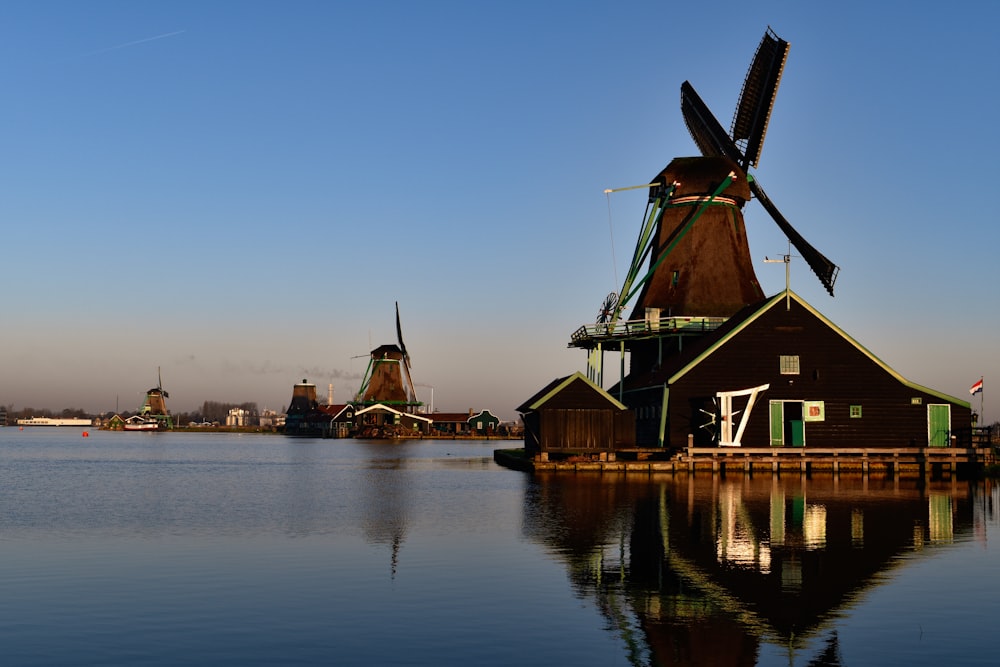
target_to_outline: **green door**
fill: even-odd
[[[930,404],[928,407],[928,445],[931,447],[946,447],[950,445],[950,405],[946,404]]]
[[[790,420],[789,422],[791,437],[791,446],[796,447],[800,447],[804,446],[805,435],[804,432],[804,421],[800,419]]]

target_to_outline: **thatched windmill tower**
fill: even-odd
[[[738,165],[723,157],[674,159],[654,180],[656,192],[653,197],[660,200],[670,190],[654,233],[651,249],[656,265],[655,270],[644,283],[629,319],[640,320],[646,317],[647,309],[654,309],[655,316],[691,316],[728,317],[744,306],[761,300],[764,295],[759,285],[752,265],[741,208],[751,198],[750,188]]]
[[[139,411],[139,416],[147,421],[152,420],[157,420],[160,429],[169,428],[173,427],[172,419],[166,407],[165,399],[169,398],[169,394],[162,386],[162,379],[159,367],[158,369],[158,383],[156,387],[151,388],[147,391],[143,405]]]
[[[589,350],[588,376],[600,385],[603,379],[603,355],[606,349],[620,352],[624,376],[624,352],[630,352],[630,377],[636,377],[655,371],[694,339],[714,330],[739,311],[765,299],[751,261],[742,209],[752,198],[760,202],[831,295],[839,268],[812,246],[788,223],[748,170],[757,165],[790,44],[768,29],[759,45],[744,82],[730,132],[725,131],[688,81],[681,85],[681,109],[685,123],[702,156],[675,158],[648,184],[649,196],[645,218],[627,276],[619,293],[610,295],[602,306],[597,324],[583,327],[573,334],[570,345]],[[627,320],[620,317],[628,307]]]
[[[726,133],[688,81],[681,86],[681,109],[686,124],[703,157],[675,158],[651,183],[647,224],[620,302],[624,305],[641,289],[629,319],[644,319],[647,308],[658,309],[661,316],[729,317],[744,306],[763,299],[750,257],[741,208],[752,196],[758,200],[832,295],[839,268],[812,246],[784,218],[748,170],[758,164],[772,108],[790,45],[767,29],[748,71],[730,132]],[[639,268],[648,257],[650,267],[640,279]]]
[[[361,387],[356,396],[354,404],[360,408],[381,403],[402,412],[415,412],[417,407],[423,404],[417,399],[410,372],[410,358],[402,338],[399,310],[397,302],[396,314],[397,344],[384,344],[371,351],[370,358]]]

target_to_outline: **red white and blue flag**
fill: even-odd
[[[969,390],[971,395],[974,395],[983,391],[983,380],[981,377],[980,380],[973,384]]]

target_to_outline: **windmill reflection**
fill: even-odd
[[[525,499],[525,532],[566,562],[573,584],[581,595],[594,598],[613,631],[623,639],[634,664],[675,665],[755,665],[764,643],[788,648],[790,664],[840,665],[838,638],[831,628],[832,617],[850,608],[861,593],[878,585],[890,571],[911,559],[899,558],[948,543],[973,530],[973,507],[968,486],[956,482],[930,487],[919,481],[884,481],[846,477],[821,479],[684,476],[638,481],[622,477],[578,474],[573,476],[535,475]]]
[[[399,473],[405,466],[405,461],[402,457],[371,460],[363,478],[363,495],[364,499],[362,523],[366,541],[373,544],[384,544],[390,546],[390,577],[394,579],[398,569],[400,553],[405,536],[408,520],[408,502],[406,485],[399,483]]]

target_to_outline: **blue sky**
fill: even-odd
[[[518,404],[551,379],[585,368],[585,353],[566,348],[572,330],[593,320],[603,297],[620,286],[645,208],[643,191],[604,196],[603,189],[647,183],[672,157],[697,153],[680,117],[678,88],[687,78],[727,127],[754,49],[768,24],[792,46],[756,175],[778,207],[805,237],[842,268],[831,299],[802,261],[792,264],[792,288],[906,378],[962,398],[985,375],[986,420],[1000,419],[1000,361],[996,352],[999,231],[995,211],[999,61],[996,52],[1000,4],[972,2],[928,3],[712,3],[699,8],[660,2],[428,2],[17,2],[0,4],[0,165],[5,299],[0,402],[20,407],[135,409],[161,366],[173,410],[193,410],[206,400],[244,402],[280,409],[303,376],[345,400],[357,389],[370,348],[395,340],[394,303],[398,300],[418,391],[439,410],[488,409],[509,420]],[[744,212],[758,276],[768,295],[784,289],[784,270],[762,259],[785,252],[787,242],[753,201]]]

